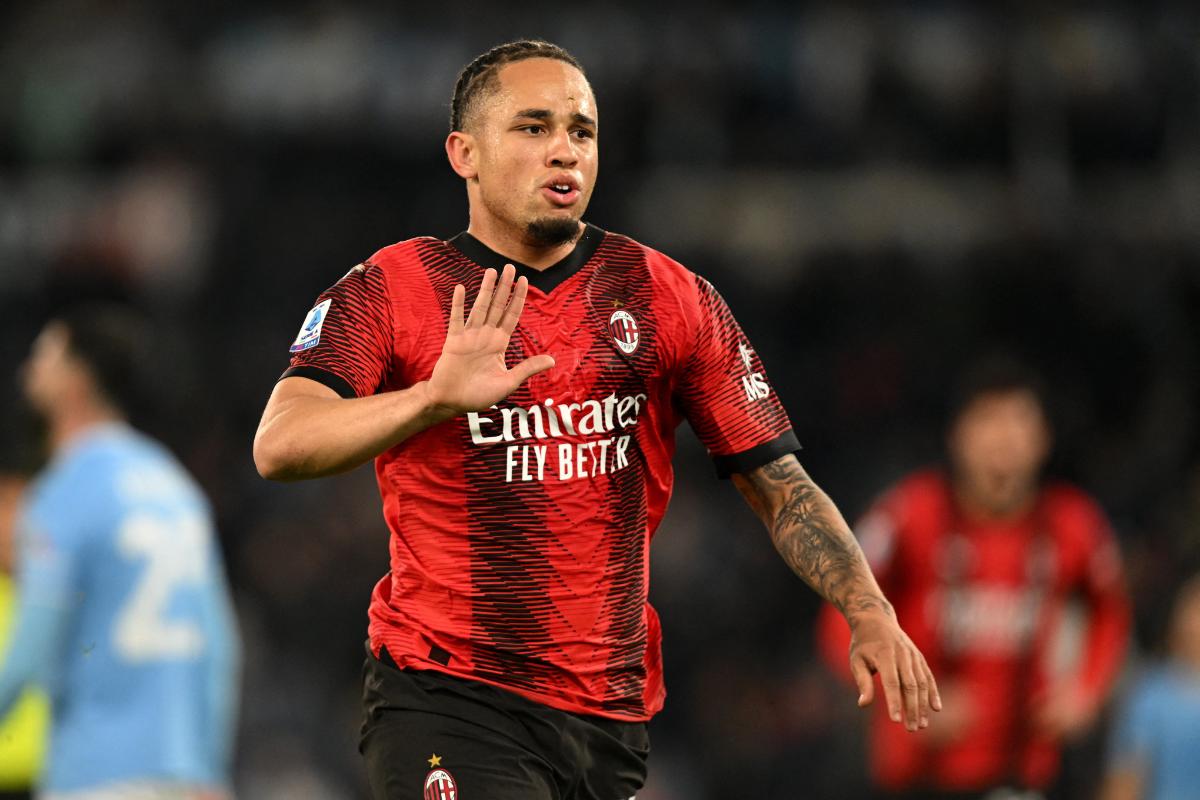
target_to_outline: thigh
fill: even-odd
[[[375,712],[365,725],[360,748],[365,760],[372,796],[377,800],[551,800],[560,800],[544,762],[504,735],[466,720],[431,712],[393,708]]]
[[[437,676],[400,670],[368,653],[364,668],[363,708],[364,714],[359,750],[364,757],[373,798],[382,800],[562,800],[552,770],[528,736],[528,729],[511,709],[503,707],[503,694],[477,690],[464,683]]]

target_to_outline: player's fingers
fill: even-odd
[[[547,354],[543,354],[530,357],[512,367],[509,372],[511,376],[515,378],[518,386],[532,376],[551,368],[556,364],[553,357]]]
[[[942,711],[942,704],[935,677],[926,660],[923,655],[919,658],[925,672],[928,683],[929,689],[930,707],[935,711]]]
[[[889,654],[888,658],[882,659],[877,666],[887,705],[889,717],[895,722],[901,722],[903,704],[902,687],[895,660],[894,654]]]
[[[499,325],[503,318],[510,296],[515,276],[515,267],[511,264],[505,264],[489,310],[485,324],[492,325]]]
[[[914,730],[918,727],[921,715],[919,701],[920,693],[917,679],[913,667],[911,654],[905,649],[900,649],[896,654],[897,670],[901,685],[901,694],[903,703],[904,721],[905,727],[909,730]]]
[[[874,682],[871,670],[862,658],[853,658],[851,662],[851,670],[859,691],[858,707],[866,707],[874,701]]]
[[[918,725],[921,729],[929,726],[930,690],[928,670],[919,654],[914,652],[910,657],[913,667],[914,678],[917,683],[918,694],[917,701]]]
[[[448,333],[454,333],[461,332],[464,326],[465,288],[462,284],[457,284],[454,289],[449,320]]]
[[[500,326],[506,334],[511,334],[516,326],[523,310],[528,290],[528,280],[523,276],[517,280],[513,291],[513,295]]]
[[[466,323],[466,327],[477,327],[483,325],[487,316],[487,312],[491,302],[497,275],[496,270],[490,268],[485,271],[482,281]]]

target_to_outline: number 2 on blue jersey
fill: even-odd
[[[133,663],[197,658],[205,648],[204,630],[196,622],[170,615],[173,599],[186,590],[203,584],[207,576],[208,557],[206,544],[209,534],[205,517],[197,512],[160,512],[137,510],[122,520],[117,533],[117,550],[126,560],[143,562],[142,572],[116,616],[113,632],[115,652],[126,661]]]

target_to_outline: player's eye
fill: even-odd
[[[544,126],[531,124],[529,125],[521,126],[518,130],[530,133],[535,135],[539,134],[545,130]]]
[[[572,134],[581,139],[591,139],[595,137],[595,133],[589,129],[583,128],[577,128],[572,131]]]

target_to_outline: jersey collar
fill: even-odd
[[[575,274],[591,259],[605,236],[605,231],[591,224],[586,224],[583,232],[572,251],[561,260],[543,270],[538,270],[520,263],[489,248],[474,236],[464,231],[447,241],[470,260],[485,268],[493,268],[499,271],[507,264],[512,263],[516,269],[517,277],[525,276],[531,286],[547,294]]]

